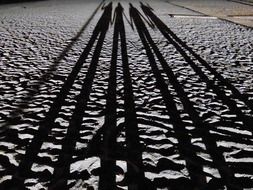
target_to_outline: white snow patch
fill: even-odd
[[[235,173],[235,177],[238,178],[244,177],[247,178],[251,178],[249,179],[253,180],[253,175],[245,174],[241,174]],[[250,190],[252,190],[251,188]]]
[[[60,118],[58,118],[54,121],[57,122],[62,126],[67,127],[69,126],[69,122],[65,120],[64,119],[59,117]]]
[[[180,172],[172,170],[165,170],[159,173],[160,174],[149,172],[145,172],[145,177],[147,177],[149,179],[154,179],[159,177],[160,178],[165,177],[163,178],[172,179],[177,179],[181,177],[185,177],[187,174],[183,172]]]
[[[123,169],[124,173],[122,174],[123,173],[117,174],[116,175],[116,182],[121,182],[124,178],[125,177],[124,174],[125,173],[127,172],[127,162],[123,161],[116,161],[116,165]]]
[[[0,184],[5,181],[8,180],[12,179],[12,176],[10,175],[6,175],[8,176],[2,176],[2,178],[0,178]]]
[[[33,163],[31,170],[35,172],[41,172],[45,170],[47,170],[52,174],[53,174],[54,168],[51,167],[46,165],[40,165],[36,163]]]
[[[251,137],[252,133],[251,132],[244,130],[234,128],[230,127],[219,127],[217,128],[225,130],[236,133],[237,135],[237,133],[246,135],[250,135]]]
[[[240,163],[253,163],[253,161],[252,157],[250,158],[251,157],[243,158],[237,158],[227,157],[226,160],[227,162]]]
[[[86,171],[91,172],[92,170],[100,167],[100,158],[98,157],[91,157],[84,160],[81,160],[71,164],[70,169],[70,173],[73,173],[74,171],[78,171],[80,172],[84,170],[88,170]]]
[[[204,166],[203,171],[212,175],[217,178],[220,178],[221,177],[218,170],[214,168],[211,168],[207,166]]]
[[[8,142],[0,142],[0,146],[5,146],[9,148],[10,149],[15,149],[16,145],[12,143]]]
[[[79,150],[87,147],[87,143],[83,143],[77,142],[76,145],[76,149]]]
[[[15,156],[18,154],[12,154],[14,153],[10,154],[12,153],[0,152],[0,154],[6,157],[8,157],[10,163],[16,166],[18,166],[19,163],[16,161]]]
[[[220,146],[231,148],[232,147],[237,147],[239,149],[244,149],[248,148],[249,149],[253,149],[253,145],[249,145],[241,143],[230,142],[226,141],[217,141],[217,145]]]
[[[41,153],[41,152],[37,155],[40,157],[49,157],[52,161],[56,161],[57,160],[57,156],[51,155],[47,153]]]
[[[32,139],[33,137],[33,135],[29,134],[18,134],[18,138],[23,140],[24,139]]]
[[[53,149],[53,148],[57,149],[61,149],[62,145],[56,145],[50,142],[44,142],[41,148],[42,150],[45,149],[43,150],[49,149]]]

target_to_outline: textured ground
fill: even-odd
[[[189,1],[180,0],[176,1],[172,0],[168,0],[167,2],[193,10],[199,12],[203,13],[207,15],[219,17],[219,18],[250,27],[252,28],[253,26],[253,2],[248,0],[212,0],[214,1],[206,0],[187,0]]]
[[[90,1],[61,1],[51,0],[0,6],[0,36],[1,40],[0,49],[0,164],[0,189],[163,189],[218,189],[253,189],[253,153],[252,125],[253,121],[253,77],[253,33],[251,29],[197,13],[187,9],[161,1],[146,1],[142,5],[132,0],[132,5],[125,1],[104,4],[94,13],[100,2]]]

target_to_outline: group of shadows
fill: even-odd
[[[50,190],[68,189],[74,184],[68,184],[68,179],[87,179],[90,175],[87,171],[80,173],[70,173],[70,166],[73,161],[73,154],[85,159],[92,156],[98,156],[101,160],[101,167],[93,175],[99,175],[99,185],[98,189],[103,190],[119,189],[118,185],[127,187],[131,190],[166,188],[170,190],[217,190],[225,187],[229,190],[241,190],[245,188],[253,188],[253,182],[247,177],[236,178],[232,164],[225,161],[222,148],[217,146],[216,137],[208,131],[212,127],[204,121],[194,107],[194,103],[189,100],[188,95],[180,84],[172,70],[166,62],[164,57],[153,40],[146,25],[152,28],[157,28],[167,40],[171,43],[198,75],[217,96],[243,123],[242,127],[251,131],[249,127],[252,122],[252,118],[246,116],[237,105],[233,98],[243,101],[249,109],[253,110],[252,102],[238,91],[229,81],[224,78],[174,33],[158,18],[149,5],[141,3],[141,9],[145,16],[130,3],[129,14],[132,28],[134,24],[148,58],[150,66],[156,80],[156,86],[160,91],[168,114],[172,123],[178,143],[177,148],[180,155],[184,160],[189,174],[189,178],[183,177],[175,179],[157,178],[152,181],[146,178],[144,174],[146,170],[160,171],[171,168],[180,170],[182,166],[161,159],[156,168],[145,166],[142,159],[143,146],[140,142],[140,134],[136,112],[132,83],[129,65],[124,20],[124,10],[120,3],[116,7],[113,16],[113,3],[103,4],[103,13],[97,23],[87,45],[58,93],[44,119],[40,124],[31,142],[27,143],[26,151],[17,167],[13,166],[9,167],[9,161],[4,156],[0,156],[1,162],[8,169],[1,171],[1,175],[12,175],[11,179],[0,184],[0,189],[12,190],[17,189],[25,189],[25,179],[30,178],[40,178],[40,180],[51,181],[48,185]],[[114,24],[113,43],[108,84],[104,124],[97,132],[89,143],[85,151],[77,152],[75,148],[77,140],[89,99],[99,59],[106,35],[113,18]],[[57,152],[59,156],[57,161],[53,164],[54,169],[53,173],[33,172],[31,168],[34,162],[40,162],[38,155],[43,143],[49,139],[48,135],[53,127],[57,127],[55,121],[80,71],[96,42],[96,44],[89,67],[80,92],[76,97],[76,105],[70,120],[66,136],[61,140],[62,150]],[[202,138],[208,152],[213,160],[211,164],[198,157],[196,148],[192,145],[190,136],[183,121],[161,72],[158,67],[157,60],[159,61],[170,82],[177,93],[196,130],[193,134]],[[120,129],[117,127],[117,103],[116,99],[117,73],[117,60],[119,48],[121,52],[124,84],[124,116],[125,120],[124,127],[126,139],[126,148],[119,150],[116,139]],[[116,160],[127,160],[127,172],[121,184],[116,183]],[[212,177],[207,183],[206,178],[209,174],[203,171],[203,165],[210,164],[219,171],[220,178]],[[198,65],[190,57],[185,50],[193,56],[208,70],[212,73],[219,82],[218,84],[208,78]],[[14,141],[13,133],[7,130],[0,134],[6,136],[2,139],[7,142]],[[233,97],[227,96],[224,91],[224,87],[232,91]],[[253,170],[242,165],[246,172],[253,174]],[[245,143],[252,143],[238,134],[240,142],[244,139]],[[237,142],[237,137],[231,137],[233,141]],[[166,151],[161,150],[162,154],[167,155]]]

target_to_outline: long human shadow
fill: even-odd
[[[116,177],[115,173],[116,165],[116,160],[114,154],[117,148],[116,144],[117,134],[117,129],[116,131],[117,123],[117,99],[116,95],[117,79],[117,61],[118,45],[118,41],[117,14],[114,28],[113,41],[112,51],[109,76],[107,93],[106,97],[106,101],[105,116],[104,125],[101,127],[103,130],[102,136],[100,136],[101,160],[101,164],[99,180],[99,190],[113,189],[111,190],[116,189]],[[117,7],[115,11],[116,13]]]
[[[213,89],[218,97],[223,103],[229,107],[230,111],[237,115],[239,119],[243,121],[244,125],[242,126],[244,129],[252,131],[250,127],[249,127],[253,121],[252,117],[246,116],[237,105],[235,101],[232,98],[238,99],[244,102],[247,107],[252,110],[252,101],[249,100],[247,96],[240,93],[238,89],[233,86],[228,79],[226,79],[212,67],[191,48],[183,41],[162,22],[152,11],[152,9],[148,5],[144,7],[142,3],[143,10],[146,16],[150,18],[155,22],[157,27],[164,36],[170,42],[174,45],[177,50],[191,66],[196,73],[200,76],[201,80],[206,83],[208,88]],[[215,76],[214,80],[209,80],[205,73],[201,69],[186,53],[183,49],[184,48],[190,52],[203,66]],[[226,95],[223,89],[225,87],[233,92],[231,97]],[[219,84],[215,84],[216,78]]]
[[[55,59],[52,65],[45,71],[43,73],[39,82],[32,83],[28,86],[32,86],[32,90],[28,90],[28,92],[23,98],[22,103],[21,103],[10,113],[9,114],[8,118],[5,119],[5,124],[1,126],[0,133],[1,136],[5,135],[5,131],[7,130],[9,126],[14,124],[18,124],[22,122],[22,117],[16,117],[23,114],[26,107],[28,103],[32,101],[35,96],[40,93],[40,90],[41,86],[45,84],[50,81],[50,80],[54,75],[61,61],[71,49],[72,47],[77,41],[89,24],[104,2],[104,0],[97,6],[97,7],[89,18],[86,22],[78,32],[71,40],[68,44],[63,50]]]
[[[129,65],[126,38],[124,23],[122,15],[124,10],[119,4],[118,12],[119,18],[119,24],[121,44],[122,64],[123,68],[124,82],[124,109],[126,138],[127,152],[127,158],[128,162],[127,166],[127,170],[128,186],[130,190],[139,189],[155,189],[150,183],[144,176],[144,171],[142,159],[142,150],[141,146],[140,141],[137,117],[136,113],[132,83]]]
[[[71,152],[75,143],[75,139],[71,139],[71,135],[78,133],[78,126],[80,125],[82,117],[77,114],[82,114],[78,112],[86,107],[81,104],[88,101],[90,90],[93,80],[96,69],[98,59],[108,27],[111,20],[112,4],[113,3],[109,3],[105,8],[104,6],[104,11],[96,26],[88,43],[77,62],[70,73],[53,103],[46,115],[45,119],[40,123],[39,128],[33,138],[30,144],[27,146],[25,155],[23,155],[20,162],[13,175],[11,180],[1,186],[4,188],[11,189],[20,189],[24,188],[24,181],[29,174],[31,169],[32,164],[36,161],[37,155],[41,147],[43,142],[48,138],[48,134],[55,125],[55,120],[58,116],[61,108],[64,104],[71,87],[72,87],[76,78],[88,56],[97,38],[98,38],[96,49],[94,53],[93,59],[83,84],[83,88],[81,92],[86,97],[77,96],[78,102],[76,106],[76,111],[70,124],[72,128],[68,130],[68,134],[64,141],[63,151],[67,152]],[[70,155],[63,157],[64,152],[60,157],[60,165],[64,161],[68,162],[63,168],[65,169],[69,167],[69,163]],[[57,174],[53,175],[57,178],[62,177],[63,173],[56,169]],[[71,146],[67,145],[67,142],[70,143]],[[63,182],[63,186],[67,184]]]
[[[223,156],[223,152],[219,149],[217,145],[216,140],[212,134],[208,131],[211,129],[211,126],[206,123],[203,123],[203,118],[199,117],[199,113],[194,108],[194,103],[190,101],[187,97],[188,97],[188,95],[184,90],[177,80],[177,79],[173,72],[164,59],[159,51],[155,46],[154,41],[153,43],[150,38],[150,42],[155,50],[156,54],[173,86],[176,90],[183,104],[185,109],[191,118],[195,127],[202,138],[204,143],[205,143],[206,147],[212,158],[215,165],[218,169],[221,175],[222,179],[219,183],[223,182],[229,189],[241,189],[236,182],[233,171],[230,169],[229,165],[225,161],[224,157]],[[158,20],[161,22],[158,17],[155,16],[150,7],[151,6],[145,6],[145,5],[141,3],[141,7],[145,15],[149,17],[160,30],[160,31],[163,29],[159,28],[159,24]]]
[[[243,95],[226,79],[213,68],[204,60],[191,49],[187,44],[177,37],[175,33],[174,33],[155,15],[148,6],[142,10],[145,10],[145,14],[153,20],[160,31],[176,49],[183,57],[188,64],[192,67],[195,72],[199,75],[200,79],[206,83],[208,89],[212,89],[213,91],[222,102],[223,104],[228,106],[231,112],[236,115],[238,119],[240,119],[243,123],[242,127],[243,129],[252,131],[251,126],[253,122],[253,118],[250,117],[244,114],[237,104],[233,97],[238,99],[242,101],[251,109],[251,102],[247,98],[247,97]],[[206,74],[202,70],[187,54],[183,49],[184,48],[189,51],[200,63],[216,77],[211,81]],[[224,86],[233,92],[232,97],[225,95],[227,94],[223,89]],[[219,84],[215,84],[217,78]],[[174,39],[173,41],[172,36]]]
[[[157,23],[156,25],[158,28],[167,39],[176,47],[179,52],[179,53],[184,54],[186,54],[185,53],[182,48],[178,47],[180,45],[192,54],[200,63],[218,79],[221,85],[223,85],[233,92],[233,97],[238,99],[242,101],[253,111],[253,102],[249,100],[249,97],[243,94],[227,79],[226,79],[219,73],[205,60],[199,55],[190,47],[183,41],[165,24],[155,15],[150,7],[151,6],[145,6],[147,8],[143,8],[147,11],[145,11],[146,16],[150,18],[155,22]],[[188,58],[184,55],[185,59],[189,60],[191,58]],[[142,3],[142,8],[144,5]]]
[[[112,2],[104,8],[104,18],[100,20],[102,20],[102,25],[100,31],[100,35],[98,39],[96,47],[85,79],[84,80],[80,94],[76,98],[77,103],[70,122],[67,133],[63,141],[62,146],[62,151],[59,157],[57,162],[57,166],[54,170],[52,182],[51,181],[52,186],[48,189],[66,188],[67,186],[68,175],[70,171],[70,165],[72,162],[72,156],[75,149],[76,141],[79,136],[79,132],[82,124],[83,118],[85,112],[92,88],[92,83],[93,83],[100,55],[103,45],[105,37],[111,21],[112,9]]]
[[[206,184],[206,180],[203,174],[203,166],[198,161],[199,159],[197,155],[194,151],[194,147],[191,142],[191,138],[189,135],[185,125],[180,117],[180,114],[173,99],[172,93],[168,90],[168,87],[162,75],[160,70],[159,70],[153,53],[151,47],[154,48],[154,46],[150,43],[152,39],[142,19],[138,10],[130,3],[130,13],[131,21],[133,20],[137,30],[147,54],[150,64],[152,70],[156,79],[156,85],[160,90],[162,96],[168,113],[170,117],[171,122],[175,131],[175,135],[178,141],[178,146],[179,152],[185,160],[187,169],[190,177],[193,182],[195,187],[202,187]]]
[[[147,38],[154,50],[154,51],[158,58],[171,83],[176,91],[183,105],[185,110],[189,115],[191,119],[193,122],[193,124],[198,131],[199,135],[201,135],[202,139],[205,144],[207,149],[210,154],[220,173],[223,179],[225,179],[226,184],[228,185],[229,189],[233,189],[235,185],[233,185],[235,181],[234,177],[234,173],[231,170],[226,163],[222,153],[218,147],[216,141],[213,139],[211,134],[208,129],[212,128],[208,125],[209,124],[203,122],[203,119],[199,117],[199,114],[194,107],[194,103],[189,100],[188,97],[188,93],[186,93],[177,79],[177,78],[170,67],[168,65],[161,53],[155,44],[149,36]],[[141,3],[141,7],[143,11],[146,15],[151,12],[151,8]],[[155,25],[157,25],[157,21],[156,23],[152,16],[151,18],[153,22],[154,20]]]
[[[127,172],[124,180],[121,185],[128,186],[128,189],[132,190],[139,189],[154,189],[150,181],[144,177],[144,173],[142,159],[142,153],[139,136],[136,112],[135,107],[132,83],[131,78],[128,57],[124,22],[123,18],[124,10],[120,3],[119,3],[115,10],[114,17],[114,26],[113,43],[111,64],[106,106],[105,123],[97,132],[91,141],[88,146],[88,154],[97,155],[101,158],[99,189],[116,189],[116,182],[115,174],[116,160],[124,160],[127,164]],[[117,104],[116,100],[117,72],[116,68],[118,63],[117,57],[119,45],[120,41],[123,74],[124,90],[124,113],[125,123],[122,127],[117,126],[117,117],[116,112]],[[116,144],[117,133],[125,128],[126,135],[126,149]]]

